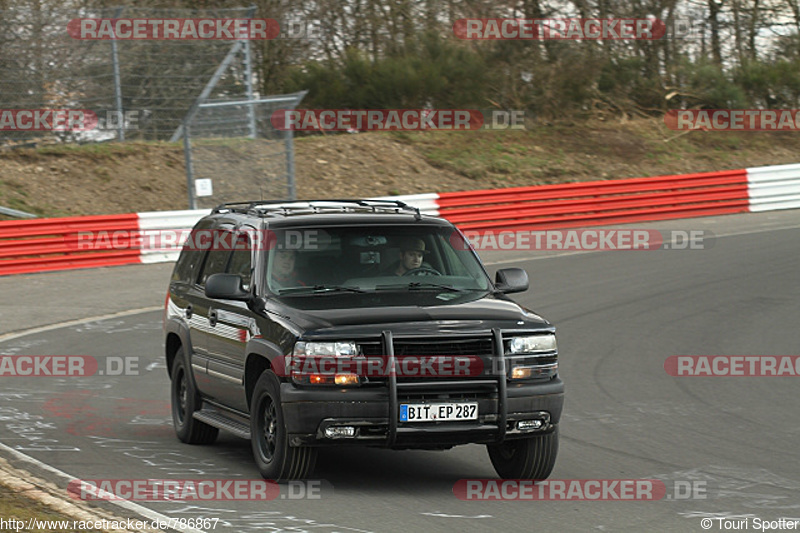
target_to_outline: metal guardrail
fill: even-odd
[[[757,212],[784,209],[800,208],[800,164],[772,166],[748,169],[748,191],[750,199],[750,211]]]
[[[461,230],[512,230],[577,227],[727,214],[747,211],[749,206],[747,170],[738,170],[697,174],[616,180],[451,193],[442,193],[438,200],[440,215],[458,225]]]
[[[75,217],[0,222],[0,275],[16,274],[139,263],[140,250],[112,243],[107,246],[85,246],[81,239],[81,234],[105,232],[109,235],[119,232],[128,238],[138,230],[138,216],[135,214]]]

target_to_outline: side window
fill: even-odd
[[[211,247],[205,255],[205,259],[198,278],[198,284],[204,286],[209,276],[219,273],[225,273],[232,252],[231,247],[233,240],[233,235],[230,230],[220,229],[212,230],[213,236]]]
[[[213,222],[204,220],[198,223],[192,230],[183,246],[172,275],[172,281],[178,281],[190,284],[194,282],[196,278],[197,271],[206,254],[197,245],[198,240],[191,237],[208,230],[213,224]]]
[[[180,255],[173,272],[172,281],[178,281],[191,284],[193,280],[193,275],[204,255],[201,251],[189,250],[184,250]]]
[[[212,250],[207,253],[205,262],[202,269],[198,282],[201,286],[205,284],[209,276],[218,273],[224,273],[231,252],[227,250]]]
[[[227,272],[231,274],[236,274],[241,276],[243,280],[243,284],[244,288],[249,290],[252,278],[252,248],[248,235],[244,234],[240,234],[237,238],[234,250],[232,253],[230,264],[228,267]]]

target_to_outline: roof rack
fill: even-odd
[[[389,211],[394,213],[405,212],[413,213],[418,220],[422,218],[420,209],[409,205],[399,200],[365,199],[322,199],[318,200],[284,201],[233,202],[220,204],[213,209],[212,213],[235,212],[260,216],[271,215],[280,215],[287,216],[303,214],[314,214],[328,212],[339,212],[343,213],[365,211],[376,213]]]

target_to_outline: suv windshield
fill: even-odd
[[[281,297],[298,297],[313,295],[413,293],[418,298],[420,292],[432,292],[441,302],[458,297],[462,293],[483,293],[489,289],[490,281],[473,252],[460,234],[449,227],[420,225],[408,226],[391,225],[312,228],[297,228],[274,231],[275,240],[268,250],[267,282],[270,292]]]

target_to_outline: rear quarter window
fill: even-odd
[[[205,252],[190,246],[191,242],[187,242],[181,251],[173,271],[172,280],[185,283],[193,283],[196,278],[196,274],[203,259]],[[192,232],[209,229],[213,226],[213,221],[202,220],[193,228]]]

